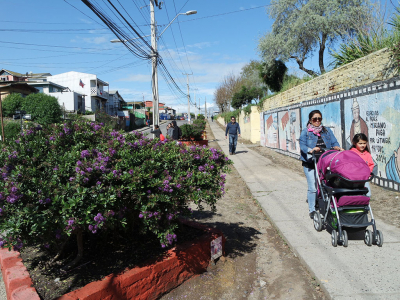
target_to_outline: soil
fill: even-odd
[[[191,279],[161,298],[162,300],[183,299],[195,300],[204,299],[328,299],[321,289],[316,281],[303,265],[298,258],[282,238],[263,212],[249,190],[247,186],[233,166],[230,173],[226,177],[227,181],[226,186],[227,192],[223,198],[217,202],[217,213],[207,210],[197,211],[194,206],[193,220],[203,223],[221,230],[226,238],[225,257],[222,257],[209,267],[207,272]],[[207,123],[207,134],[209,141],[209,147],[219,148],[210,128]],[[240,143],[245,141],[238,139]]]
[[[55,256],[39,246],[24,247],[21,254],[24,264],[28,270],[32,279],[34,286],[42,300],[50,300],[82,287],[91,282],[99,280],[113,273],[119,273],[128,268],[133,268],[143,264],[143,260],[151,262],[157,259],[161,259],[168,250],[161,248],[160,243],[154,236],[141,236],[130,232],[123,235],[110,234],[109,236],[88,235],[84,245],[84,256],[77,266],[68,271],[62,271],[62,267],[72,260],[76,255],[76,243],[72,240],[67,247],[69,251],[64,251],[71,254],[67,257],[63,257],[55,264],[50,266],[48,262]],[[181,224],[179,229],[175,232],[180,242],[190,241],[203,234],[202,230]]]

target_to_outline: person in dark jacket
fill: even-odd
[[[181,131],[181,130],[177,124],[175,120],[173,121],[172,122],[173,128],[174,128],[173,130],[172,137],[174,140],[178,140],[180,139],[182,134]]]
[[[155,129],[150,131],[150,133],[154,134],[156,138],[160,139],[160,134],[162,133],[159,127],[159,125],[155,125],[155,127],[154,125]]]
[[[230,155],[234,155],[236,151],[236,147],[238,138],[238,135],[240,138],[241,130],[240,132],[240,127],[236,120],[234,116],[231,117],[231,122],[227,124],[226,129],[226,131],[225,135],[227,139],[227,135],[229,132],[229,153]]]

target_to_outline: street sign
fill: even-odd
[[[15,114],[26,114],[26,111],[20,110],[22,111],[15,111]]]
[[[23,115],[23,119],[30,120],[31,120],[31,114],[25,114],[27,115]]]

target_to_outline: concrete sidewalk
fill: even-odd
[[[264,157],[242,144],[237,145],[237,154],[229,156],[237,170],[265,212],[281,233],[284,238],[332,299],[400,299],[400,230],[393,226],[385,224],[380,219],[376,220],[378,229],[382,231],[384,236],[384,243],[382,248],[375,246],[369,247],[365,245],[363,239],[354,240],[350,235],[348,249],[341,246],[334,248],[331,244],[331,235],[326,231],[318,232],[313,228],[313,223],[308,214],[308,205],[305,201],[307,186],[305,177],[297,174],[288,169],[276,167],[268,158]],[[224,134],[216,122],[209,122],[211,128],[217,141],[225,153],[228,154],[229,143]],[[301,163],[294,160],[293,163]]]

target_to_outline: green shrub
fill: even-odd
[[[4,134],[6,138],[6,142],[8,143],[13,142],[20,136],[21,132],[21,126],[20,122],[16,122],[10,121],[11,122],[7,122],[4,127]]]
[[[58,98],[41,93],[36,94],[31,94],[24,98],[22,105],[22,109],[26,111],[27,114],[31,114],[32,120],[42,125],[57,123],[61,121],[62,111],[57,99]]]
[[[204,120],[205,120],[205,116],[202,114],[198,114],[197,119]]]
[[[176,238],[174,231],[177,227],[177,216],[190,215],[189,203],[194,202],[202,210],[204,202],[214,210],[216,202],[224,193],[225,176],[221,174],[231,162],[219,150],[193,146],[187,149],[173,141],[162,141],[149,139],[138,133],[124,135],[120,132],[106,130],[103,126],[89,122],[68,122],[64,124],[55,124],[43,129],[39,126],[28,129],[20,139],[4,148],[0,153],[2,179],[0,183],[0,231],[4,234],[0,240],[0,246],[19,249],[23,246],[39,242],[50,251],[54,253],[57,247],[71,236],[76,238],[79,250],[83,251],[82,240],[89,235],[116,234],[120,231],[136,231],[156,235],[163,247],[171,245]]]
[[[8,95],[2,102],[2,107],[3,115],[6,117],[13,117],[14,114],[15,116],[15,111],[21,110],[24,99],[20,94],[15,93]]]
[[[181,138],[184,140],[188,140],[195,135],[194,134],[193,128],[191,124],[184,124],[180,126],[180,127],[182,134]]]

